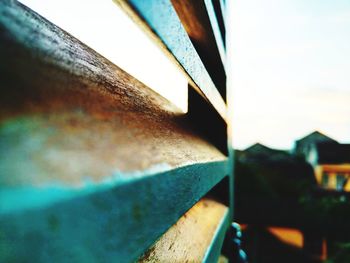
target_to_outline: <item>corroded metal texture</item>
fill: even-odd
[[[221,35],[216,16],[211,0],[205,1],[172,0],[171,1],[183,25],[200,57],[204,64],[214,83],[224,99],[226,99],[226,85],[225,62],[226,58],[224,40]]]
[[[213,262],[218,259],[218,255],[210,260],[207,259],[207,254],[214,242],[217,232],[227,223],[228,208],[225,206],[215,201],[208,199],[202,199],[186,213],[181,217],[179,221],[168,230],[143,256],[139,260],[139,262]]]
[[[40,189],[25,187],[14,189],[9,193],[5,191],[1,192],[1,197],[18,206],[19,198],[27,199],[24,204],[29,203],[30,207],[23,206],[23,200],[21,209],[0,214],[0,243],[1,249],[0,262],[112,262],[133,262],[148,248],[196,202],[216,183],[224,172],[224,165],[219,163],[210,163],[206,165],[192,165],[162,173],[146,176],[130,182],[117,185],[114,181],[99,186],[91,185],[81,188],[75,189],[59,187],[47,187]],[[39,203],[37,199],[49,200],[47,203]]]
[[[207,70],[191,41],[174,8],[170,0],[146,0],[142,1],[132,0],[113,0],[117,3],[154,39],[170,58],[176,61],[180,66],[187,76],[192,87],[196,88],[212,105],[225,121],[228,121],[226,105],[224,101]]]
[[[134,260],[227,173],[227,157],[203,137],[193,126],[189,117],[180,113],[176,107],[110,62],[65,32],[17,2],[2,0],[0,4],[0,223],[0,261],[5,262],[13,260],[42,262],[55,261],[110,262],[110,258],[118,258],[119,262],[128,262]]]
[[[8,7],[3,4],[0,17],[2,34],[1,49],[1,94],[0,98],[1,108],[0,112],[1,126],[1,156],[2,174],[12,174],[13,176],[1,176],[1,185],[19,185],[29,183],[41,185],[56,181],[66,184],[78,185],[84,178],[93,181],[100,181],[103,177],[116,171],[126,172],[150,169],[156,165],[163,164],[172,167],[199,162],[223,160],[223,155],[191,129],[190,121],[166,100],[78,41],[40,17],[23,8],[17,9]],[[36,172],[34,178],[27,173],[32,170]]]

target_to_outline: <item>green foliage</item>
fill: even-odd
[[[349,193],[322,190],[317,187],[312,167],[300,156],[294,156],[282,151],[278,151],[264,147],[260,145],[240,153],[236,154],[235,179],[235,210],[236,220],[253,225],[261,226],[268,225],[293,226],[327,240],[329,258],[325,263],[350,263],[350,245],[349,241],[350,233],[350,197]],[[287,252],[282,247],[276,248],[271,254],[276,260],[266,258],[266,262],[285,262]],[[247,238],[247,252],[255,251],[256,244],[249,242],[255,238]],[[259,256],[259,262],[264,257],[268,257],[268,249],[271,244]],[[267,238],[263,242],[259,242],[259,246],[263,246],[268,243],[271,238]],[[282,251],[281,260],[277,260],[277,251]],[[301,262],[299,259],[291,262]],[[287,257],[292,260],[292,255]],[[290,253],[296,255],[296,251]],[[304,255],[299,255],[301,259]]]
[[[337,243],[336,246],[336,250],[337,252],[333,255],[331,255],[329,259],[324,262],[327,263],[349,263],[350,261],[350,243]]]
[[[306,193],[315,186],[315,183],[312,168],[301,159],[287,154],[279,154],[275,155],[261,156],[261,155],[245,158],[236,158],[235,176],[236,180],[236,191],[237,195],[258,196],[268,198],[285,198],[297,200],[302,195]]]

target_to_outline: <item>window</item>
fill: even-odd
[[[336,190],[341,191],[344,189],[345,185],[347,180],[345,174],[343,173],[338,173],[336,177]]]
[[[325,188],[327,188],[329,183],[329,174],[327,172],[323,172],[322,175],[322,186]]]

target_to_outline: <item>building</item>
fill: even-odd
[[[317,183],[322,188],[330,190],[343,191],[350,191],[350,144],[342,144],[331,138],[317,131],[316,131],[296,141],[293,151],[296,155],[301,155],[312,165]]]

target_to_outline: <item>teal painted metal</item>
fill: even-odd
[[[142,18],[159,37],[199,88],[222,117],[223,119],[227,121],[226,110],[226,104],[214,84],[195,49],[176,12],[170,0],[145,0],[141,1],[137,0],[130,0],[128,1]]]
[[[222,37],[220,30],[216,12],[215,12],[212,0],[204,0],[205,5],[207,10],[210,21],[217,45],[219,52],[221,60],[222,60],[222,64],[226,67],[226,53],[225,49],[224,40]]]
[[[232,221],[231,217],[230,216],[230,212],[229,212],[227,213],[226,213],[219,226],[218,227],[211,244],[210,245],[204,257],[203,262],[210,263],[214,262],[218,262],[218,259],[221,253],[221,249],[223,244],[227,229],[228,229]]]
[[[231,173],[229,160],[196,133],[183,116],[167,113],[169,108],[164,101],[138,89],[137,82],[122,89],[119,82],[130,79],[124,72],[116,76],[117,68],[66,33],[15,1],[0,0],[0,60],[5,63],[0,65],[0,80],[9,81],[0,94],[8,97],[1,98],[0,129],[0,261],[47,262],[110,262],[111,258],[116,258],[120,262],[129,262],[135,260],[194,204],[225,176]],[[118,155],[111,170],[98,171],[99,178],[91,177],[89,169],[105,161],[104,156],[117,156],[114,146],[126,148],[137,144],[141,147],[140,138],[149,144],[147,149],[153,149],[147,157],[151,159],[154,152],[163,156],[144,169],[119,170],[117,166],[133,158],[135,163],[142,162],[134,155]],[[49,166],[50,158],[61,155],[58,164],[64,168],[74,163],[74,171],[69,175],[69,169],[54,170],[55,166]],[[95,156],[94,149],[100,147],[97,142],[101,143],[104,150],[112,150],[101,156]],[[86,151],[96,158],[79,158],[81,151]],[[116,139],[121,145],[114,144],[114,132],[126,133]],[[216,239],[220,240],[226,225],[222,224]],[[173,148],[165,148],[165,137],[172,138],[169,143]],[[193,151],[184,150],[190,144],[198,148]],[[213,156],[203,156],[207,147],[209,152],[214,152]],[[213,243],[212,248],[218,253],[219,247]],[[162,105],[154,110],[154,101]],[[137,126],[148,125],[147,131]],[[55,102],[64,106],[55,109]],[[38,153],[42,166],[37,163]],[[181,150],[177,153],[173,153],[177,147]],[[212,252],[208,252],[208,258],[212,258]],[[13,102],[13,93],[18,100]],[[77,145],[72,144],[76,140],[80,140]],[[105,94],[113,94],[112,99]],[[68,148],[60,148],[63,143]]]
[[[226,162],[217,162],[213,163],[191,165],[166,172],[142,177],[118,186],[111,184],[107,187],[94,186],[94,191],[75,190],[74,196],[58,196],[46,203],[38,204],[34,199],[32,205],[21,209],[3,210],[0,219],[0,245],[2,249],[0,256],[0,262],[7,262],[15,259],[22,262],[97,262],[108,262],[112,259],[116,259],[120,262],[131,262],[135,260],[163,233],[185,212],[193,205],[214,185],[221,180],[227,169]],[[45,189],[35,188],[37,196],[44,199],[51,196]],[[13,195],[18,193],[15,188],[5,190],[12,191]],[[15,197],[17,200],[28,197],[24,195]],[[14,201],[5,197],[4,202]]]
[[[226,8],[226,4],[225,0],[219,0],[219,3],[222,15],[224,25],[226,28],[227,13]],[[215,1],[217,0],[212,0]],[[226,32],[226,29],[225,30]]]

